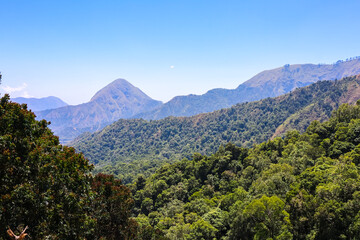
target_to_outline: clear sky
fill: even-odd
[[[167,101],[177,95],[202,94],[213,88],[234,88],[261,71],[282,66],[286,64],[307,63],[330,63],[360,55],[360,30],[360,0],[271,0],[177,0],[120,0],[105,0],[101,1],[83,0],[0,0],[0,71],[4,74],[0,93],[11,92],[11,97],[24,96],[41,97],[56,96],[71,104],[87,102],[97,91],[117,78],[124,78],[153,98],[158,100]]]

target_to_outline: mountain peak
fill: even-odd
[[[112,98],[116,98],[116,99],[120,96],[125,97],[125,98],[129,96],[131,92],[141,96],[147,98],[151,99],[139,89],[134,86],[126,80],[120,78],[115,80],[100,90],[91,98],[90,102],[97,101],[101,101],[105,99]]]
[[[163,103],[159,101],[153,100],[139,89],[124,79],[117,79],[97,92],[88,103],[56,109],[49,111],[37,112],[38,118],[47,120],[52,122],[51,129],[58,135],[59,135],[62,142],[67,142],[83,132],[88,131],[95,131],[121,118],[129,118],[141,112],[152,110]]]

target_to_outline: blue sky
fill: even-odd
[[[360,0],[337,1],[327,0],[245,1],[219,0],[143,1],[133,0],[111,1],[82,1],[0,0],[0,70],[3,75],[1,93],[10,92],[12,97],[22,96],[43,97],[51,95],[59,97],[70,104],[86,103],[97,91],[117,78],[124,78],[153,98],[158,100],[167,101],[177,95],[202,94],[213,88],[234,88],[261,71],[282,66],[286,64],[307,63],[330,63],[360,55],[360,20],[359,16]]]

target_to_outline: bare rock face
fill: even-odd
[[[55,135],[59,136],[62,143],[67,143],[82,133],[87,131],[92,132],[99,130],[109,124],[121,118],[129,118],[141,112],[152,110],[163,103],[159,101],[153,100],[139,89],[135,87],[127,81],[123,79],[117,79],[96,93],[89,102],[83,104],[42,111],[36,113],[38,119],[45,119],[51,122],[50,128],[54,131]]]

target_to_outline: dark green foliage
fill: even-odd
[[[117,234],[117,239],[129,239],[133,228],[136,229],[136,224],[129,219],[132,203],[131,194],[129,190],[111,177],[101,175],[94,178],[89,174],[93,168],[82,154],[75,153],[73,148],[61,146],[57,137],[52,134],[46,121],[36,121],[33,113],[27,110],[26,104],[20,105],[9,101],[9,96],[5,95],[0,101],[0,239],[7,239],[6,232],[8,226],[15,230],[17,226],[29,226],[27,232],[32,239],[99,239],[103,237],[107,239],[114,239],[105,235],[104,230],[111,226],[111,230],[118,229],[111,234]],[[118,215],[114,219],[110,213],[110,220],[107,213],[102,210],[102,204]],[[110,187],[110,193],[106,192]]]
[[[115,180],[113,175],[97,174],[92,180],[92,189],[94,192],[94,198],[91,204],[91,211],[95,214],[93,215],[97,220],[94,236],[95,235],[97,240],[102,237],[106,239],[134,239],[136,235],[136,230],[137,224],[130,218],[133,201],[130,190],[122,184],[120,180]]]
[[[21,224],[29,225],[28,233],[35,238],[40,239],[50,235],[70,239],[77,239],[88,234],[93,224],[92,220],[86,213],[86,207],[89,193],[88,176],[86,175],[92,168],[81,154],[76,154],[74,149],[60,146],[58,138],[52,135],[51,131],[47,128],[47,121],[35,121],[35,115],[26,109],[26,105],[21,105],[9,102],[9,96],[5,95],[0,101],[0,171],[0,236],[5,237],[6,226],[14,227]]]
[[[228,143],[210,156],[194,154],[191,161],[186,159],[171,165],[164,166],[148,179],[139,178],[131,187],[134,193],[136,219],[153,231],[161,230],[164,237],[170,239],[357,239],[359,235],[360,197],[360,148],[358,131],[360,119],[360,100],[356,106],[345,104],[339,107],[328,121],[321,123],[317,121],[311,123],[303,135],[296,131],[290,131],[282,138],[276,138],[250,148],[242,148]]]
[[[275,98],[269,98],[255,102],[241,104],[211,113],[197,115],[192,117],[169,117],[163,120],[147,121],[141,119],[125,120],[120,120],[99,132],[85,135],[76,140],[73,144],[77,150],[84,153],[89,160],[97,166],[96,170],[116,175],[127,183],[133,181],[139,173],[149,176],[156,169],[163,164],[172,162],[178,159],[189,158],[195,151],[204,154],[212,154],[223,144],[231,142],[238,146],[248,147],[268,140],[272,137],[282,135],[289,129],[296,129],[303,132],[312,120],[325,121],[330,115],[332,110],[337,108],[341,102],[353,102],[355,98],[360,92],[360,79],[356,77],[350,77],[339,81],[321,81],[307,87],[298,89],[288,94]],[[336,154],[344,148],[351,148],[352,146],[340,145],[328,150]],[[354,135],[358,132],[360,128],[353,125]],[[306,166],[297,166],[298,169]]]

